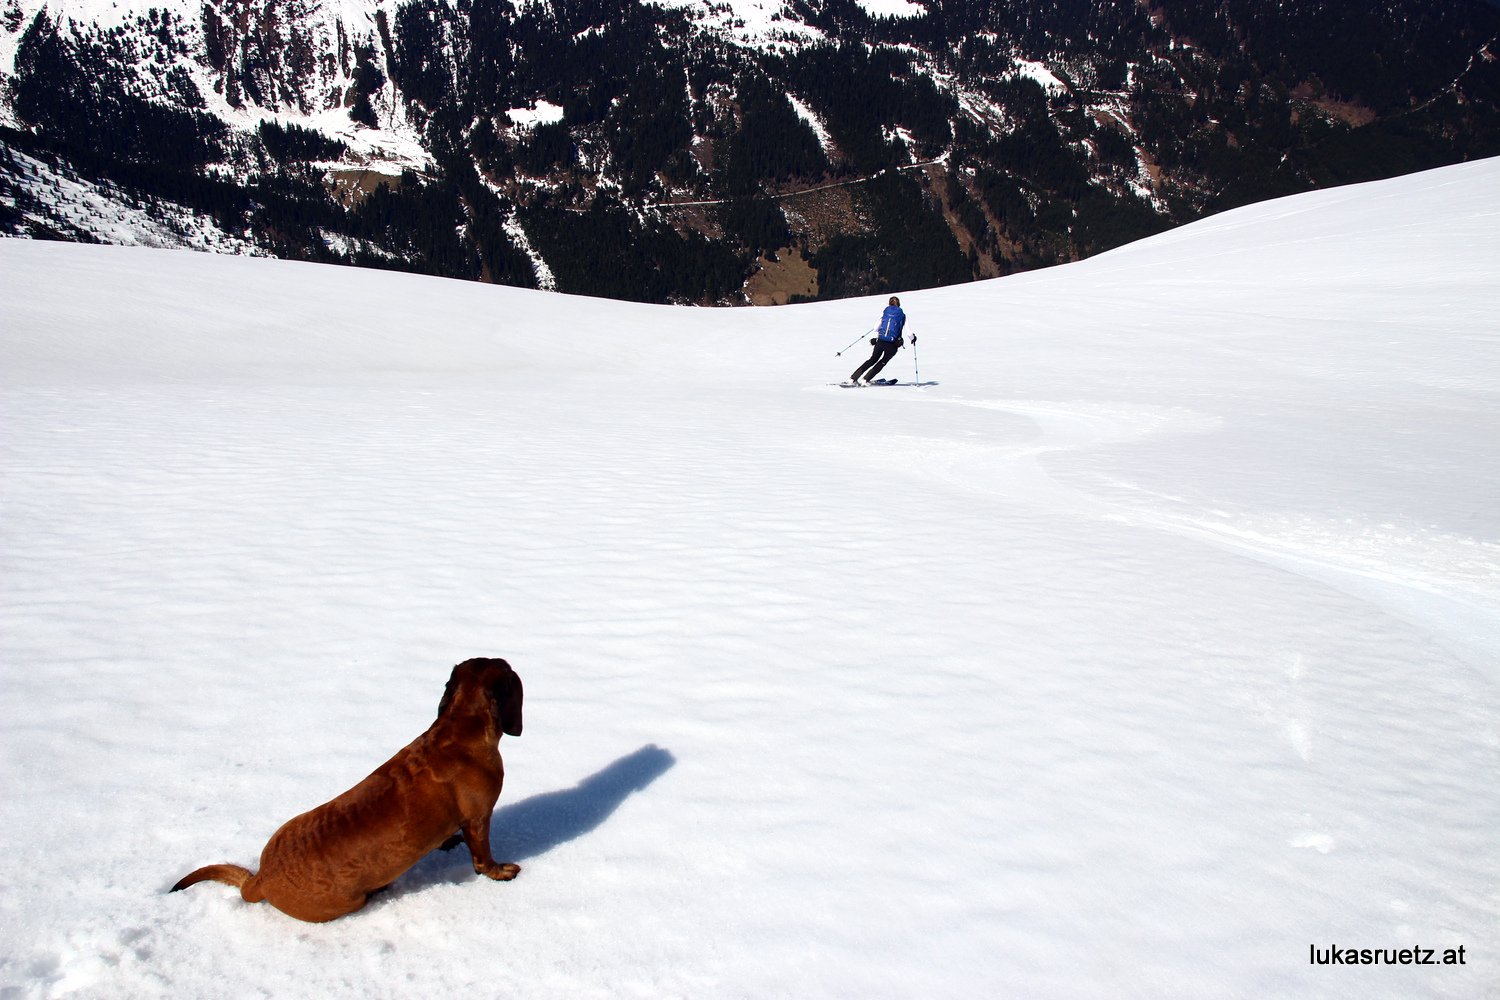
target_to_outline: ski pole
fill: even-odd
[[[843,353],[851,348],[861,340],[868,336],[869,334],[874,332],[874,328],[871,328],[858,336],[858,337],[843,349],[836,353],[836,356],[841,356]]]
[[[919,386],[921,384],[918,353],[916,345],[917,339],[915,333],[911,340],[913,351],[915,377],[914,380]]]

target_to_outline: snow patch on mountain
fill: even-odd
[[[35,19],[43,15],[85,38],[97,39],[110,32],[118,34],[123,50],[139,56],[121,70],[126,90],[143,98],[170,103],[179,99],[180,79],[185,74],[206,112],[237,129],[252,131],[265,121],[311,129],[347,144],[352,163],[385,164],[398,173],[402,168],[425,169],[433,162],[394,82],[387,78],[369,97],[379,128],[351,121],[347,99],[355,82],[351,49],[362,44],[378,55],[384,51],[378,19],[395,17],[396,0],[316,0],[285,10],[277,7],[244,9],[226,0],[199,3],[192,0],[13,0],[17,14],[6,19],[0,34],[0,77],[14,76],[18,42]],[[213,65],[205,25],[211,19],[243,43],[242,33],[264,32],[282,53],[302,52],[316,54],[311,59],[286,56],[274,77],[267,77],[261,101],[230,82],[246,56],[236,47],[226,72]],[[166,32],[186,53],[185,57],[161,51],[160,38]],[[7,102],[0,101],[8,125],[18,125]]]
[[[0,181],[0,203],[15,211],[22,221],[22,231],[33,236],[56,234],[73,240],[158,248],[179,248],[240,255],[269,255],[247,237],[226,232],[211,218],[159,199],[147,207],[111,184],[85,180],[66,168],[53,165],[0,143],[0,157],[10,160]]]
[[[787,93],[787,98],[796,115],[807,124],[814,134],[824,154],[832,158],[836,155],[836,149],[824,119],[806,103],[794,95]]]
[[[525,230],[520,223],[516,212],[512,211],[507,217],[503,227],[505,232],[512,240],[515,245],[528,259],[532,266],[538,288],[544,291],[554,291],[557,287],[555,275],[544,259],[535,248]]]
[[[509,109],[506,114],[513,125],[522,130],[528,130],[544,124],[552,124],[562,121],[564,116],[564,109],[560,106],[544,100],[540,100],[530,107]]]
[[[920,17],[927,13],[926,8],[921,5],[910,0],[857,0],[858,6],[873,17],[900,18]]]
[[[827,37],[822,32],[798,19],[782,0],[648,0],[656,6],[684,11],[699,28],[707,33],[746,47],[774,50],[823,40]]]
[[[1043,62],[1014,57],[1012,75],[1019,78],[1029,79],[1040,85],[1049,95],[1066,93],[1068,89],[1067,85]]]

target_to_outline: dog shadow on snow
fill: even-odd
[[[499,807],[492,814],[491,840],[495,860],[522,863],[599,828],[634,793],[645,789],[677,763],[673,753],[652,743],[617,760],[568,789],[539,794],[505,805],[503,793]],[[457,884],[484,878],[474,874],[469,850],[462,844],[448,851],[432,851],[396,881],[388,895],[397,897],[442,884]]]

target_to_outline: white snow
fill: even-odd
[[[1016,57],[1013,60],[1012,76],[1034,80],[1038,84],[1050,95],[1065,93],[1068,87],[1051,70],[1045,63]]]
[[[841,389],[883,298],[756,311],[653,308],[388,273],[160,250],[0,241],[0,700],[0,993],[7,997],[586,997],[1475,998],[1500,981],[1500,503],[1500,160],[1251,206],[1079,264],[985,283],[902,295],[916,341],[892,365],[928,388]],[[426,859],[357,915],[307,926],[214,883],[167,895],[179,876],[210,861],[250,864],[278,824],[352,785],[430,723],[450,666],[471,655],[507,656],[527,682],[526,735],[502,742],[508,780],[495,820],[495,854],[525,868],[509,885],[474,877],[463,850]],[[1311,948],[1461,949],[1465,965],[1313,965]]]
[[[1010,118],[1004,107],[982,93],[956,86],[948,88],[954,93],[961,110],[973,120],[996,131],[1001,131],[1007,128]]]
[[[702,30],[740,45],[772,51],[799,44],[822,41],[825,37],[821,31],[801,21],[790,10],[785,0],[648,0],[657,6],[684,11]]]
[[[927,12],[926,8],[921,5],[910,0],[856,0],[859,6],[868,14],[875,17],[898,18],[908,18],[924,16]]]
[[[916,161],[916,155],[914,151],[917,141],[913,133],[901,125],[892,127],[882,127],[883,137],[887,143],[898,142],[905,148],[909,162]]]
[[[508,216],[503,228],[517,248],[521,252],[528,258],[537,280],[537,287],[551,292],[557,288],[555,275],[545,260],[535,248],[520,222],[516,211],[512,210]]]
[[[161,248],[188,248],[223,253],[255,255],[266,254],[247,238],[226,232],[211,217],[178,205],[159,201],[152,211],[135,204],[133,197],[110,183],[87,181],[66,168],[58,168],[19,151],[4,147],[15,166],[12,178],[17,190],[26,200],[0,196],[0,202],[14,210],[29,230],[59,228],[102,242]]]
[[[195,0],[19,0],[20,17],[15,31],[0,29],[0,81],[14,74],[14,62],[20,38],[40,12],[75,31],[150,35],[154,30],[144,23],[162,13],[171,15],[190,54],[179,61],[139,61],[128,69],[127,89],[151,95],[172,68],[185,69],[204,101],[204,110],[238,129],[252,131],[265,121],[308,128],[344,142],[348,146],[347,165],[364,165],[398,174],[404,169],[427,170],[433,161],[423,145],[421,128],[410,120],[405,104],[389,79],[372,96],[372,106],[382,127],[373,129],[354,122],[339,99],[353,82],[333,54],[322,58],[301,83],[302,91],[293,102],[279,96],[269,108],[250,102],[235,108],[215,86],[223,83],[209,67],[203,30],[204,4]],[[375,45],[378,40],[376,14],[382,9],[393,19],[396,7],[388,0],[313,0],[293,5],[292,17],[279,19],[268,13],[270,29],[296,34],[298,42],[322,53],[337,53],[341,34],[356,43]],[[0,101],[0,124],[17,125],[7,101]],[[226,18],[245,17],[244,11],[220,11]]]
[[[543,100],[535,102],[535,106],[507,110],[507,116],[516,127],[530,129],[542,124],[551,124],[563,121],[564,109],[560,106]]]
[[[795,114],[809,126],[825,155],[832,157],[835,153],[836,149],[825,121],[808,105],[793,94],[787,93],[787,98]]]

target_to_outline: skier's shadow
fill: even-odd
[[[631,794],[646,788],[677,762],[671,752],[652,744],[624,756],[569,789],[539,794],[499,808],[492,814],[491,837],[494,859],[503,862],[523,862],[588,833],[600,827]],[[468,882],[474,877],[469,851],[461,845],[450,851],[434,851],[421,860],[393,886],[392,896],[420,891],[436,884]]]

